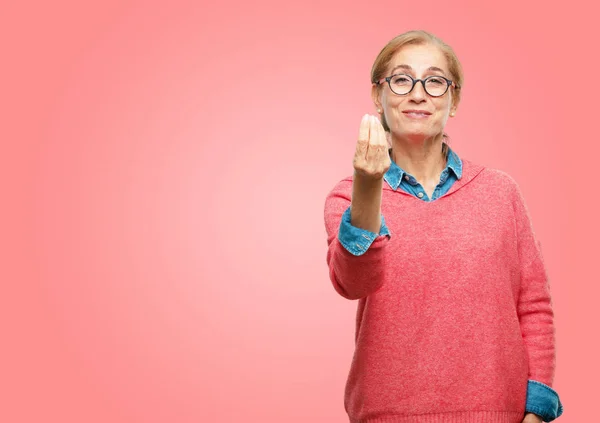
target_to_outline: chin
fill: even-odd
[[[397,137],[402,138],[414,140],[421,140],[435,137],[436,135],[440,135],[443,131],[422,130],[418,130],[412,131],[406,131],[407,128],[404,125],[404,130],[398,130],[392,131],[392,134]]]
[[[434,134],[429,133],[425,132],[399,132],[395,134],[398,136],[398,137],[417,141],[425,139],[433,136]]]

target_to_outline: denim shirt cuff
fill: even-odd
[[[381,225],[379,234],[363,229],[351,225],[351,207],[349,206],[343,214],[342,217],[338,234],[338,238],[343,247],[352,254],[356,256],[359,256],[365,253],[378,236],[386,236],[391,237],[391,233],[386,225],[385,220],[383,215],[381,215]]]
[[[525,411],[533,413],[538,415],[542,418],[544,422],[551,422],[563,413],[563,406],[556,391],[547,385],[535,380],[528,380],[527,393],[527,397]]]

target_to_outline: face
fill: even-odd
[[[400,138],[418,141],[442,136],[443,130],[449,116],[456,108],[452,103],[452,87],[443,95],[439,97],[433,97],[426,93],[422,84],[418,82],[409,94],[398,95],[391,91],[388,83],[384,81],[382,85],[373,87],[373,99],[377,109],[381,109],[383,117],[387,123],[393,138]],[[415,79],[422,79],[431,75],[443,76],[452,79],[448,69],[446,60],[442,53],[435,45],[407,45],[400,49],[393,57],[384,76],[385,77],[400,73],[408,74]],[[431,113],[425,116],[407,113],[408,110],[422,110]],[[442,71],[428,69],[435,66]]]

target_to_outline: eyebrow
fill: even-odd
[[[399,65],[394,67],[391,71],[392,74],[396,69],[402,68],[401,69],[411,70],[412,71],[413,70],[412,67],[406,64],[401,64]],[[439,68],[440,67],[431,66],[425,70],[428,71],[435,71],[440,72],[445,75],[445,71]]]

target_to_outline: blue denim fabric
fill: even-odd
[[[338,234],[338,238],[343,247],[348,251],[354,255],[357,256],[364,254],[368,249],[376,238],[378,236],[386,236],[391,237],[390,231],[386,225],[383,215],[381,217],[381,225],[379,234],[366,230],[351,225],[351,220],[350,207],[348,207],[342,216],[340,227]]]
[[[397,190],[399,186],[405,191],[425,201],[432,201],[437,199],[449,191],[454,182],[462,177],[462,161],[452,149],[448,146],[447,159],[447,164],[445,168],[441,173],[440,180],[433,193],[431,200],[420,183],[418,183],[415,177],[406,172],[396,164],[393,160],[390,167],[384,176],[384,179],[392,189]]]
[[[384,176],[384,179],[392,189],[397,190],[399,186],[405,191],[424,201],[433,201],[446,194],[454,183],[462,177],[462,162],[458,155],[448,146],[447,164],[440,177],[440,181],[434,191],[430,200],[421,184],[411,175],[399,167],[393,160],[390,167]],[[557,393],[553,389],[542,383],[534,380],[528,380],[526,405],[525,410],[538,415],[543,418],[545,422],[550,422],[562,414],[563,408]],[[350,222],[350,206],[342,216],[341,222],[338,234],[338,238],[346,250],[357,256],[364,254],[368,249],[377,236],[386,235],[391,238],[391,234],[385,223],[384,215],[381,216],[382,224],[379,234],[352,226]]]
[[[552,388],[538,381],[532,380],[528,380],[526,407],[524,411],[536,414],[542,418],[544,422],[550,422],[554,420],[563,413],[563,407],[558,395]]]

